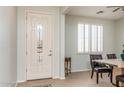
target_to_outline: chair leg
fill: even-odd
[[[110,80],[112,84],[113,80],[112,82],[113,79],[113,73],[111,71],[110,76]]]
[[[103,78],[102,72],[101,74],[101,78]]]
[[[96,82],[98,85],[99,81],[99,73],[96,72]]]
[[[116,86],[119,87],[119,82],[120,81],[116,80]]]
[[[93,77],[94,71],[92,69],[91,76],[91,80]]]
[[[111,66],[112,72],[111,73],[108,73],[108,78],[111,74],[112,73],[113,73],[113,66]]]
[[[110,75],[110,73],[108,73],[108,78]]]

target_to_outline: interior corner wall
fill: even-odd
[[[0,86],[4,85],[7,86],[12,83],[16,83],[17,71],[16,62],[17,64],[17,31],[16,27],[17,21],[16,19],[17,15],[16,7],[12,7],[4,6],[5,7],[0,6]]]
[[[65,15],[64,14],[60,14],[60,63],[61,61],[60,68],[61,68],[60,73],[60,79],[65,79],[65,71],[64,67],[65,69],[64,65],[65,53]]]
[[[109,53],[115,53],[115,22],[110,20],[106,20],[94,18],[87,17],[77,16],[72,16],[67,15],[65,19],[66,20],[65,25],[66,23],[65,39],[65,56],[67,57],[71,57],[72,59],[72,71],[74,72],[88,70],[90,69],[90,67],[89,54],[78,54],[77,51],[77,35],[78,27],[78,23],[82,23],[97,24],[102,24],[104,27],[104,31],[103,36],[104,34],[103,41],[104,44],[103,48],[104,52],[102,54],[104,59],[105,57],[106,59],[106,54]]]
[[[26,37],[25,39],[26,31],[25,19],[25,15],[24,8],[22,7],[17,7],[17,41],[18,39],[17,44],[17,82],[22,82],[26,81],[26,71],[25,73],[26,69],[26,57],[25,53],[26,49]]]

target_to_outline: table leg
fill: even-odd
[[[69,71],[68,70],[68,60],[67,63],[67,76]]]
[[[70,62],[70,75],[71,73],[71,60]]]

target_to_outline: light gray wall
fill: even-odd
[[[102,24],[104,27],[104,47],[103,45],[104,49],[104,52],[102,53],[104,58],[105,58],[105,54],[108,53],[115,53],[115,28],[114,30],[115,23],[112,21],[107,20],[103,20],[91,18],[84,17],[74,16],[66,16],[66,25],[65,40],[65,56],[67,57],[71,57],[72,59],[72,71],[80,71],[90,69],[89,58],[89,54],[78,54],[77,51],[77,29],[78,31],[77,27],[79,22],[85,23],[96,24]]]
[[[0,84],[3,83],[7,84],[8,83],[15,83],[16,81],[16,75],[17,77],[16,71],[17,71],[16,67],[17,63],[16,65],[17,61],[17,50],[16,52],[17,48],[16,44],[17,40],[16,26],[17,22],[16,24],[17,19],[16,21],[16,16],[17,12],[16,11],[16,7],[0,7]]]
[[[116,24],[115,28],[116,26],[116,42],[115,40],[116,50],[119,58],[120,56],[120,55],[122,52],[123,47],[122,46],[124,43],[124,18],[122,19],[121,19],[117,21],[116,22],[115,26]]]

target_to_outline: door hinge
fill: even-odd
[[[26,15],[26,19],[27,21],[27,17]]]
[[[27,32],[26,34],[26,40],[27,38]]]
[[[26,55],[27,57],[28,53],[26,50]]]
[[[27,73],[27,68],[26,71]]]

